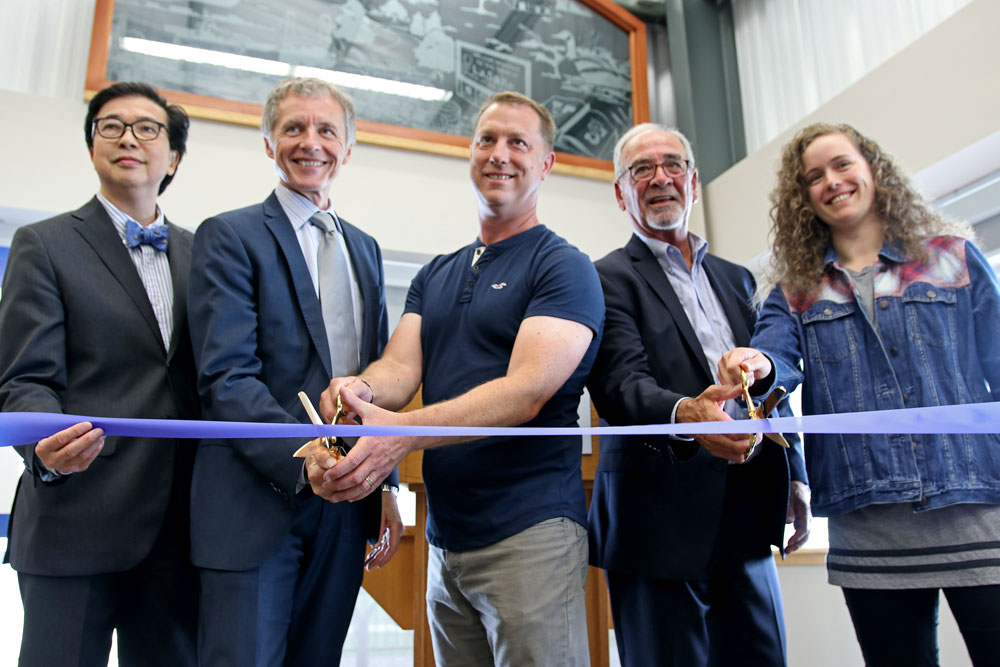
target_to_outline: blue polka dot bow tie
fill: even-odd
[[[125,245],[130,248],[135,248],[143,244],[152,246],[156,250],[163,252],[167,250],[168,237],[169,229],[166,225],[162,225],[150,228],[144,227],[131,220],[127,220],[126,226]]]

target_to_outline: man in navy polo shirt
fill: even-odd
[[[492,426],[569,426],[577,423],[577,407],[600,337],[605,309],[599,280],[588,257],[539,223],[535,211],[539,186],[552,170],[554,123],[546,108],[516,92],[495,93],[479,111],[471,148],[470,175],[478,197],[479,237],[453,254],[438,256],[421,270],[411,285],[404,314],[382,357],[358,377],[334,378],[323,395],[321,409],[329,420],[338,396],[368,424]],[[309,476],[315,492],[334,501],[355,500],[371,493],[408,452],[424,448],[423,472],[428,498],[427,537],[430,543],[427,601],[436,664],[589,665],[584,599],[587,559],[585,498],[581,480],[580,437],[561,437],[492,437],[469,442],[467,438],[366,437],[359,440],[348,456],[335,465],[325,457],[309,461]],[[395,414],[413,398],[422,381],[424,409]]]

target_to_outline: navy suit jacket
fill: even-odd
[[[320,304],[294,230],[273,192],[263,203],[220,214],[203,222],[195,234],[189,299],[191,331],[198,371],[198,387],[205,417],[210,420],[310,423],[296,393],[304,390],[316,406],[331,377],[330,355]],[[303,462],[291,455],[305,442],[301,439],[204,440],[198,449],[192,486],[192,561],[199,567],[238,571],[257,567],[278,545],[290,528],[298,502],[313,495],[308,487],[296,495]],[[389,333],[380,247],[373,238],[341,219],[348,249],[360,288],[364,309],[361,369],[380,356]],[[364,512],[369,536],[377,536],[381,514],[381,494],[376,492],[354,505]]]
[[[789,479],[806,480],[804,463],[798,438],[789,452],[766,439],[761,452],[747,464],[733,467],[694,443],[658,436],[603,436],[589,517],[591,563],[599,567],[655,578],[683,580],[704,576],[723,516],[727,479],[746,496],[735,517],[727,519],[727,544],[735,544],[747,557],[768,553],[770,543],[781,547],[789,494]],[[611,425],[667,423],[678,399],[697,396],[714,381],[706,357],[680,301],[651,250],[634,234],[627,245],[596,262],[606,301],[605,331],[588,386],[599,415]],[[731,325],[737,347],[747,345],[757,318],[752,303],[754,280],[746,269],[709,254],[704,257],[704,269]]]
[[[199,416],[194,367],[187,327],[186,293],[192,242],[192,233],[171,224],[167,251],[174,292],[172,338],[165,348],[153,310],[136,268],[102,204],[95,198],[78,210],[20,228],[14,236],[0,300],[0,407],[5,411],[33,411],[109,417],[195,419]],[[18,448],[27,466],[18,483],[11,519],[7,557],[16,570],[31,574],[61,576],[102,574],[130,569],[148,555],[160,531],[172,493],[185,515],[194,445],[193,441],[107,437],[102,451],[87,470],[44,484],[34,470],[33,446]],[[186,529],[176,531],[181,553],[186,551]]]

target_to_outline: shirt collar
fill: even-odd
[[[131,220],[137,224],[141,224],[130,216],[122,211],[99,192],[96,196],[98,200],[102,205],[113,223],[121,238],[125,240],[126,228],[127,222]],[[149,225],[143,225],[147,227],[165,226],[165,217],[158,204],[156,210],[157,214],[155,220]]]
[[[667,242],[644,235],[637,231],[633,233],[648,247],[655,257],[668,259],[672,258],[684,262],[683,255],[679,248]],[[688,231],[688,238],[692,252],[692,267],[700,266],[708,249],[707,241],[692,231]]]
[[[275,193],[278,201],[293,227],[298,232],[318,210],[328,212],[333,218],[338,231],[343,232],[341,223],[333,208],[332,197],[328,209],[320,209],[307,198],[279,182],[275,189]]]

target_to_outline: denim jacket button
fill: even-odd
[[[823,310],[824,314],[824,315],[828,317],[832,315],[833,313],[832,309],[828,308],[827,308]]]
[[[898,356],[899,351],[897,347],[896,346],[892,346],[889,351],[892,356]]]
[[[888,299],[882,299],[879,303],[879,305],[880,309],[884,310],[889,308],[889,303]]]
[[[936,298],[937,294],[935,290],[928,290],[926,294],[928,298],[932,298],[930,299]]]
[[[915,453],[916,451],[918,446],[916,441],[913,441],[912,444],[912,448]]]
[[[908,402],[909,397],[908,394],[904,393],[902,395],[902,399],[904,403]]]

